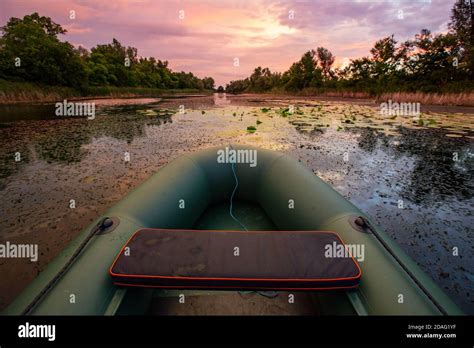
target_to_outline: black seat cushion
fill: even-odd
[[[126,286],[146,286],[167,288],[200,289],[260,289],[287,290],[292,289],[307,290],[349,288],[357,287],[361,276],[361,269],[352,257],[329,257],[325,255],[326,248],[338,246],[345,247],[342,241],[336,233],[319,231],[222,231],[141,229],[134,234],[124,246],[112,264],[110,272],[115,284]]]

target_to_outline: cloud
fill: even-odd
[[[63,25],[69,31],[62,39],[81,44],[87,48],[109,42],[116,37],[123,45],[137,47],[140,56],[154,56],[162,60],[168,60],[172,69],[190,71],[199,76],[213,76],[218,84],[225,84],[230,80],[248,76],[256,66],[268,66],[271,70],[284,71],[307,50],[322,46],[331,50],[341,63],[345,56],[350,59],[366,55],[377,39],[393,34],[399,42],[412,37],[424,27],[434,32],[445,31],[454,0],[356,0],[352,1],[344,0],[234,0],[230,1],[194,0],[122,0],[108,1],[86,0],[1,0],[0,5],[0,21],[3,26],[11,16],[21,17],[36,11]],[[236,68],[232,64],[235,57],[239,58],[241,65]],[[68,13],[73,9],[76,13],[76,19],[71,20]],[[180,10],[185,15],[180,19]]]

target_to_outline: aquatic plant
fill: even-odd
[[[291,115],[292,114],[287,106],[286,108],[282,108],[277,111],[277,113],[281,115],[283,117],[287,117]]]

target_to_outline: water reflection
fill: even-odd
[[[30,162],[31,152],[27,145],[28,144],[21,144],[14,149],[2,146],[0,149],[0,191],[4,189],[4,179],[15,173],[21,166]],[[2,133],[0,130],[0,137]]]
[[[94,138],[110,137],[130,143],[137,137],[145,136],[145,126],[159,126],[163,124],[172,122],[171,117],[175,111],[164,109],[160,109],[152,105],[142,106],[125,105],[127,106],[108,106],[99,110],[98,115],[94,120],[88,120],[84,118],[73,117],[65,118],[45,119],[43,114],[41,120],[35,121],[30,120],[11,123],[4,127],[0,127],[0,189],[4,189],[4,179],[16,172],[20,167],[30,162],[31,158],[43,160],[49,163],[57,162],[66,163],[72,163],[81,161],[87,153],[83,145],[91,143]],[[15,162],[15,155],[18,151],[21,156],[21,161]],[[45,110],[41,106],[41,113]]]
[[[4,125],[10,122],[20,121],[25,120],[36,120],[53,119],[57,117],[55,114],[55,104],[35,104],[33,105],[0,105],[0,125]]]
[[[358,146],[363,150],[370,153],[375,150],[379,141],[385,140],[385,135],[372,128],[368,127],[355,127],[348,130],[354,132],[360,135],[358,139]]]
[[[26,120],[39,120],[56,119],[57,117],[55,113],[55,103],[38,103],[36,104],[22,104],[0,105],[0,128],[11,122]],[[141,105],[155,105],[161,101],[161,99],[153,98],[130,98],[128,99],[103,99],[79,100],[76,102],[83,102],[94,103],[98,111],[106,109],[114,106],[118,108],[123,107],[123,110],[126,110],[126,106],[129,106],[131,110]]]
[[[402,128],[400,132],[400,143],[394,150],[417,158],[410,180],[410,184],[405,187],[403,191],[404,196],[417,203],[428,204],[437,201],[443,200],[447,197],[454,197],[461,200],[473,198],[474,188],[474,157],[467,155],[474,150],[473,143],[465,138],[450,138],[445,136],[446,132],[441,130],[419,129],[412,129]]]
[[[231,100],[227,98],[227,97],[226,93],[214,93],[213,96],[214,105],[219,106],[224,106],[229,105],[231,104]]]
[[[402,185],[401,197],[418,204],[430,204],[443,201],[449,197],[453,197],[460,200],[472,199],[474,194],[474,158],[472,154],[474,150],[473,142],[466,138],[454,138],[446,137],[446,131],[439,129],[397,127],[397,136],[387,135],[382,131],[366,127],[353,127],[350,131],[360,135],[357,140],[358,147],[376,157],[374,150],[379,149],[392,156],[395,160],[389,165],[396,169],[398,165],[396,159],[404,155],[415,160],[413,169]]]

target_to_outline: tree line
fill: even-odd
[[[81,46],[76,48],[68,42],[60,41],[58,35],[67,33],[64,28],[47,17],[34,13],[21,18],[11,17],[6,25],[1,28],[2,32],[0,39],[0,78],[11,81],[23,81],[55,86],[67,86],[85,91],[92,86],[145,87],[163,89],[213,89],[215,83],[212,77],[199,78],[190,72],[175,72],[170,69],[167,61],[162,61],[155,58],[139,57],[137,49],[133,47],[126,47],[114,38],[110,44],[102,44],[94,47],[89,51]]]
[[[375,96],[387,92],[460,92],[474,89],[474,6],[472,0],[459,0],[454,4],[449,25],[449,31],[445,34],[434,34],[425,28],[411,40],[399,43],[395,39],[393,35],[378,40],[370,51],[370,55],[352,60],[340,68],[332,68],[336,58],[329,50],[323,47],[308,51],[284,73],[271,72],[269,68],[256,67],[249,77],[231,82],[225,87],[228,93],[285,91],[296,92],[306,90],[313,90],[317,92],[334,91],[342,91],[365,92]]]

